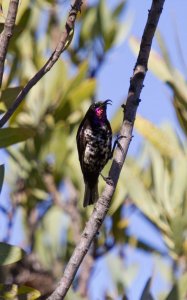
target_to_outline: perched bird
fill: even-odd
[[[80,164],[82,171],[84,179],[85,185],[85,190],[83,206],[86,207],[86,206],[94,203],[98,198],[98,178],[103,168],[111,157],[112,151],[112,132],[110,124],[107,118],[106,109],[107,111],[107,105],[112,103],[109,99],[103,102],[97,102],[91,105],[88,110],[86,114],[79,127],[76,138],[79,158]]]

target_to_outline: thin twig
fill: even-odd
[[[9,41],[12,36],[14,27],[15,25],[16,18],[19,2],[19,0],[10,0],[10,2],[7,15],[4,26],[4,28],[0,36],[0,86],[1,88],[4,69],[4,65],[8,47]]]
[[[123,149],[123,152],[119,146],[116,150],[114,159],[109,173],[111,180],[110,184],[107,184],[103,192],[95,206],[92,214],[84,229],[79,243],[75,249],[65,269],[64,274],[55,290],[48,300],[59,300],[64,298],[68,290],[71,285],[77,271],[92,242],[98,231],[109,209],[110,203],[116,187],[121,170],[125,160],[132,136],[133,126],[138,105],[140,100],[139,99],[147,69],[148,60],[152,42],[159,19],[163,8],[164,0],[153,0],[151,8],[148,15],[148,19],[143,34],[139,53],[132,77],[130,81],[130,86],[126,105],[124,105],[124,119],[120,133],[124,137],[120,142]]]
[[[74,26],[75,22],[78,12],[80,12],[82,3],[82,0],[74,0],[74,2],[69,13],[65,26],[65,28],[55,50],[50,57],[43,67],[35,74],[20,92],[11,106],[0,120],[0,128],[4,126],[4,125],[10,118],[17,108],[21,103],[32,87],[50,70],[59,58],[62,52],[66,49],[67,45],[67,44],[70,40],[72,35],[72,30],[74,30]]]
[[[80,238],[81,228],[81,223],[80,214],[77,207],[77,194],[75,188],[70,180],[66,179],[64,184],[68,185],[69,197],[68,201],[62,201],[62,198],[60,193],[57,188],[52,174],[48,173],[46,173],[43,178],[46,186],[47,190],[50,194],[54,203],[66,213],[70,216],[71,220],[72,228],[75,244],[77,245],[78,242]]]

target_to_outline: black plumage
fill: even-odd
[[[107,100],[103,102],[97,102],[91,105],[88,110],[86,114],[79,127],[76,138],[80,164],[82,171],[85,184],[85,192],[83,205],[84,207],[88,205],[93,204],[98,198],[98,178],[100,173],[107,162],[111,156],[112,132],[110,124],[107,118],[106,110],[108,104],[111,104],[111,100]]]

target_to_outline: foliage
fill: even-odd
[[[12,246],[4,243],[0,243],[0,265],[4,265],[11,264],[21,259],[22,259],[24,252],[18,247]]]
[[[0,165],[0,192],[1,194],[2,184],[3,186],[4,174],[4,165]]]
[[[34,291],[22,286],[26,284],[22,278],[21,287],[19,280],[20,264],[15,264],[3,272],[5,278],[0,290],[2,299],[12,299],[4,293],[7,288],[7,277],[12,284],[8,287],[9,293],[20,299],[22,292],[27,295],[27,299],[36,299],[39,295],[37,289],[40,282],[44,283],[39,288],[44,298],[50,294],[61,275],[92,209],[83,210],[81,200],[83,196],[83,182],[78,160],[75,142],[77,128],[96,92],[97,81],[96,77],[110,50],[121,42],[126,37],[131,21],[119,22],[120,14],[126,7],[126,1],[118,1],[114,9],[109,9],[106,1],[102,0],[98,4],[90,6],[85,4],[79,18],[73,40],[66,50],[66,53],[49,72],[30,92],[11,118],[7,128],[0,129],[0,147],[5,149],[9,159],[9,169],[6,177],[10,190],[10,196],[14,213],[6,216],[12,220],[16,211],[20,211],[25,235],[25,247],[32,253],[21,260],[21,270],[28,271],[30,275],[27,279],[29,284],[34,275],[35,281]],[[160,231],[172,262],[166,273],[172,274],[168,280],[172,288],[168,295],[164,294],[162,299],[175,300],[183,299],[186,294],[186,277],[187,243],[186,231],[187,201],[186,166],[187,154],[185,142],[181,140],[170,126],[157,127],[138,115],[135,127],[144,138],[144,145],[140,154],[136,159],[129,158],[121,175],[110,210],[110,214],[103,225],[90,253],[92,260],[89,279],[94,279],[94,268],[100,257],[104,258],[109,273],[114,286],[115,293],[114,298],[108,289],[105,294],[105,299],[127,298],[129,289],[138,272],[137,265],[127,266],[121,250],[125,244],[132,248],[137,248],[162,258],[162,253],[150,245],[128,234],[129,219],[124,213],[125,201],[138,208],[149,221]],[[47,0],[33,1],[23,0],[20,4],[15,29],[8,52],[0,99],[0,113],[5,112],[11,105],[25,83],[40,69],[55,46],[64,23],[61,10],[65,4]],[[152,51],[149,68],[163,81],[167,83],[173,91],[173,103],[180,123],[185,133],[187,133],[186,114],[186,101],[187,97],[186,82],[181,74],[171,64],[163,41],[160,37],[163,57]],[[23,253],[19,248],[1,243],[1,249],[0,262],[5,261],[9,264],[21,259]],[[74,283],[77,292],[72,288],[67,295],[67,299],[86,299],[88,294],[80,290],[82,277],[79,273]],[[148,279],[142,292],[141,299],[153,299],[151,289],[152,279]],[[122,116],[120,109],[111,121],[114,133],[118,132]],[[2,0],[1,24],[4,22],[8,6],[8,0]],[[0,191],[4,178],[4,166],[0,164]],[[137,52],[138,40],[131,38],[131,47]],[[183,274],[176,279],[175,269]],[[41,22],[45,18],[45,28],[41,28]],[[100,191],[105,184],[100,179]],[[162,274],[164,273],[163,267],[157,263]],[[14,230],[10,225],[9,232]],[[103,173],[108,171],[108,165]],[[31,259],[33,253],[36,259]]]
[[[67,49],[67,55],[60,59],[50,71],[31,91],[26,97],[25,101],[20,105],[9,122],[9,127],[0,130],[1,137],[0,146],[5,149],[9,159],[9,171],[7,175],[7,181],[11,190],[10,195],[13,207],[21,212],[22,221],[24,226],[27,247],[36,255],[36,263],[32,263],[31,269],[36,278],[47,272],[53,283],[61,276],[62,270],[71,255],[73,248],[90,213],[90,209],[83,211],[81,201],[76,201],[83,198],[83,183],[75,144],[77,127],[80,122],[96,92],[96,74],[104,61],[109,50],[120,43],[125,37],[129,26],[127,22],[119,22],[119,16],[126,5],[126,1],[119,1],[114,9],[108,9],[107,2],[103,0],[97,5],[84,7],[79,18],[78,30],[79,37],[75,36],[71,44]],[[0,113],[5,112],[11,105],[23,86],[42,66],[46,60],[48,55],[56,44],[63,24],[62,17],[59,13],[62,5],[47,1],[42,0],[30,2],[26,1],[20,4],[15,31],[8,51],[6,67],[6,73],[4,77],[0,101]],[[110,246],[106,225],[102,230],[93,257],[99,257],[99,251],[108,253]],[[19,265],[13,265],[9,270],[9,276],[14,284],[18,283],[20,269]],[[46,297],[54,287],[51,283],[41,292]],[[47,20],[44,32],[40,31],[40,21],[44,16]],[[30,260],[30,254],[22,262],[26,271]],[[72,297],[83,299],[79,292],[75,294],[71,289]],[[7,1],[3,1],[3,12],[6,16],[7,6]],[[41,264],[41,275],[35,268],[35,264]],[[12,147],[8,146],[22,141],[26,141]],[[120,287],[122,293],[124,283],[120,282]],[[27,282],[21,281],[24,285],[31,280],[27,278]],[[113,222],[117,228],[118,219]],[[123,236],[123,226],[120,232]],[[46,276],[42,282],[46,282]],[[74,215],[78,216],[75,221]],[[35,288],[39,287],[36,282]]]
[[[19,300],[23,299],[28,300],[33,300],[38,299],[38,298],[40,295],[39,291],[36,290],[32,288],[25,286],[17,286],[16,284],[10,285],[8,285],[0,284],[0,296],[2,300],[7,300],[7,299],[11,300],[15,300],[15,299]]]

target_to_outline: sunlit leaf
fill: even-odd
[[[20,2],[19,1],[18,14],[17,12],[16,23],[18,24],[20,21],[23,15],[27,10],[30,3],[30,0],[25,0]]]
[[[98,25],[95,23],[96,17],[96,9],[94,6],[93,8],[89,8],[87,12],[86,11],[86,15],[83,19],[82,25],[81,28],[80,37],[81,43],[86,43],[89,38],[94,35],[95,31],[95,29],[94,27]]]
[[[165,82],[173,82],[173,77],[165,62],[161,56],[153,50],[152,49],[149,58],[148,67],[159,79],[164,81]],[[131,37],[129,40],[129,44],[133,52],[137,55],[139,51],[140,43],[140,41],[134,37]]]
[[[172,145],[171,141],[167,134],[162,130],[158,128],[153,124],[149,121],[139,115],[137,115],[135,123],[135,127],[138,131],[140,133],[147,139],[157,148],[158,148],[161,153],[166,156],[172,157],[176,157],[176,155],[182,155],[180,147],[176,148],[176,144]]]
[[[120,24],[118,29],[117,30],[115,37],[114,36],[113,46],[118,46],[122,44],[124,42],[128,35],[133,24],[134,16],[129,14],[126,21]]]
[[[24,252],[21,248],[4,243],[0,242],[0,265],[6,265],[11,264],[20,260],[21,260],[24,254]]]
[[[78,107],[80,104],[80,102],[81,100],[90,98],[94,94],[96,87],[96,81],[93,79],[87,79],[81,83],[77,88],[72,90],[72,92],[70,92],[68,96],[74,108]]]
[[[123,10],[127,5],[127,1],[125,0],[120,1],[122,2],[117,3],[117,4],[113,12],[112,11],[112,15],[115,19],[116,18],[121,14]]]
[[[10,285],[6,284],[0,284],[0,298],[3,300],[24,300],[22,299],[29,300],[34,300],[39,298],[40,296],[40,292],[37,290],[27,286],[19,286],[15,284]]]

